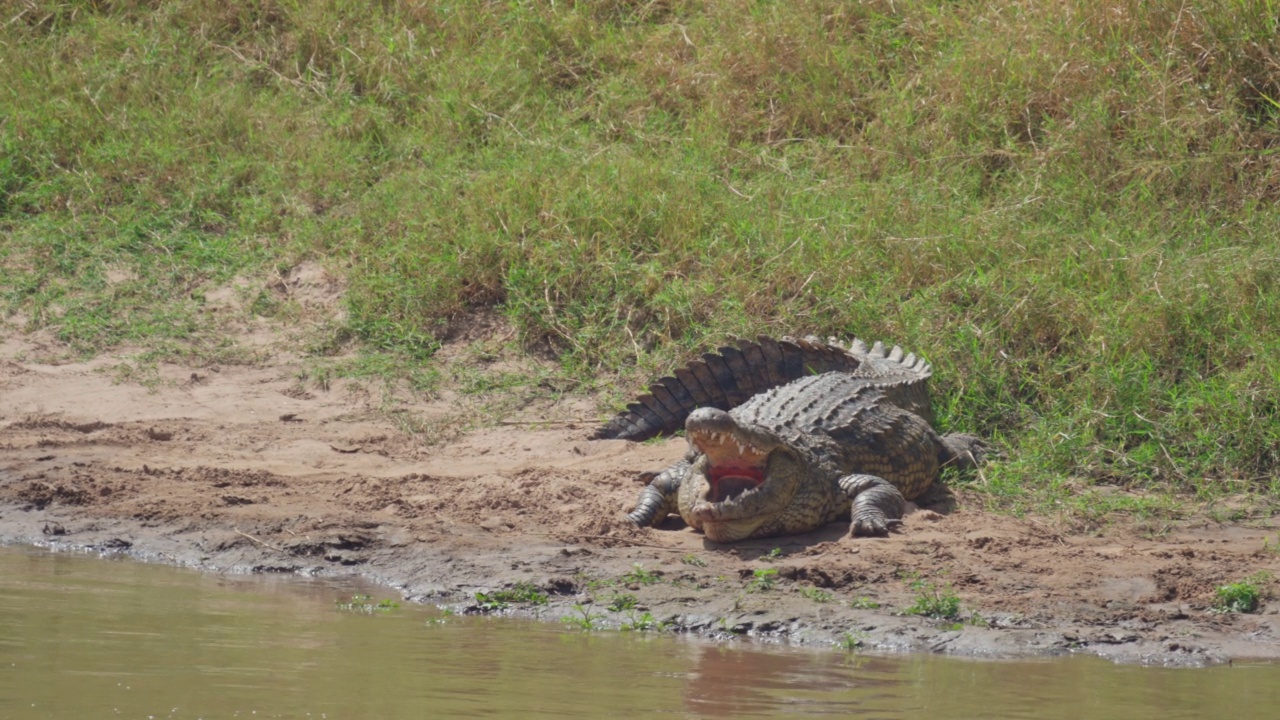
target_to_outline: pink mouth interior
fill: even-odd
[[[764,483],[769,453],[749,443],[735,438],[731,433],[711,431],[690,433],[690,439],[707,458],[706,476],[710,487],[706,494],[706,500],[713,503],[719,503],[736,498]]]
[[[740,465],[729,463],[715,465],[709,469],[708,477],[711,487],[707,498],[712,502],[721,502],[738,496],[747,491],[755,488],[764,482],[765,478],[761,468],[757,466]]]

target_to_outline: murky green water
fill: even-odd
[[[1116,666],[1087,658],[1032,662],[979,662],[929,656],[873,658],[828,651],[765,650],[743,645],[726,647],[671,638],[608,632],[586,634],[543,623],[456,617],[435,624],[438,613],[416,606],[374,615],[339,611],[334,602],[352,589],[290,581],[210,575],[127,562],[0,547],[0,718],[416,718],[439,717],[787,717],[819,714],[864,718],[1115,718],[1125,720],[1280,716],[1280,667],[1262,665],[1183,670]]]

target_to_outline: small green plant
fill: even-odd
[[[581,574],[577,578],[578,582],[585,588],[588,593],[594,593],[603,588],[610,587],[614,587],[617,583],[611,579],[590,578]]]
[[[532,583],[524,582],[518,582],[511,589],[498,591],[498,595],[509,602],[516,603],[526,603],[536,605],[547,605],[549,596]]]
[[[708,563],[701,558],[691,553],[681,557],[681,562],[687,565],[699,567],[706,567]]]
[[[634,595],[626,594],[615,594],[610,601],[608,607],[611,611],[618,612],[634,609],[637,605],[638,601]]]
[[[862,647],[865,642],[865,634],[859,631],[846,631],[837,642],[837,646],[847,651],[854,651]]]
[[[476,592],[474,596],[479,610],[484,613],[499,612],[509,608],[510,603],[499,598],[495,594],[480,592]]]
[[[778,574],[778,570],[774,568],[763,568],[754,570],[752,579],[748,586],[748,591],[753,593],[760,592],[766,592],[773,589]]]
[[[522,582],[515,584],[512,588],[488,592],[478,592],[474,594],[479,609],[483,612],[497,612],[507,609],[513,604],[531,604],[537,606],[547,605],[549,596],[530,583]]]
[[[635,611],[630,611],[627,616],[627,620],[620,626],[620,630],[627,631],[645,632],[648,631],[663,631],[669,628],[670,623],[659,621],[649,612],[637,615]]]
[[[850,602],[850,607],[854,609],[877,609],[881,607],[881,604],[867,597],[859,597]]]
[[[384,599],[375,603],[371,595],[359,594],[353,594],[348,601],[340,599],[336,601],[337,609],[344,611],[369,613],[378,612],[388,612],[399,608],[399,603],[390,599]]]
[[[782,558],[784,554],[783,550],[779,547],[775,547],[761,557],[762,560],[769,561],[775,561]]]
[[[456,614],[454,610],[450,608],[443,608],[439,616],[426,620],[425,624],[429,626],[438,625],[442,625],[448,623]]]
[[[933,583],[922,581],[912,582],[912,589],[918,593],[912,605],[905,609],[906,614],[918,615],[938,619],[944,619],[951,620],[959,618],[961,611],[961,605],[959,597],[949,587],[941,589]]]
[[[815,587],[803,587],[799,589],[799,593],[805,597],[818,603],[829,603],[834,597],[831,592]]]
[[[661,582],[661,577],[657,572],[645,570],[641,564],[637,563],[633,565],[633,569],[624,574],[620,579],[624,584],[633,584],[644,585],[655,584]]]
[[[585,632],[596,630],[600,627],[601,616],[592,613],[590,604],[575,604],[572,609],[579,614],[575,616],[570,616],[562,618],[562,622],[569,626]]]
[[[1273,579],[1270,573],[1262,571],[1243,580],[1218,587],[1215,593],[1215,598],[1211,608],[1211,612],[1226,613],[1251,613],[1257,610],[1264,596],[1263,585],[1269,582]]]

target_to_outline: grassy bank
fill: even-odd
[[[238,277],[263,277],[310,258],[347,277],[346,318],[313,344],[322,353],[349,336],[371,351],[427,364],[450,320],[472,307],[498,307],[515,325],[523,348],[554,351],[569,376],[629,389],[682,356],[734,335],[805,333],[891,339],[932,359],[943,424],[995,438],[1006,457],[988,468],[981,486],[994,505],[1014,509],[1075,500],[1090,485],[1153,491],[1151,501],[1086,493],[1088,508],[1157,509],[1171,497],[1280,499],[1280,212],[1280,44],[1276,6],[1261,0],[1207,0],[1178,5],[1131,1],[1062,3],[671,1],[377,3],[178,0],[174,2],[6,3],[0,22],[0,268],[0,308],[86,352],[137,342],[184,353],[220,347],[204,294]],[[281,311],[265,294],[254,312]]]

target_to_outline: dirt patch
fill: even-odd
[[[1250,615],[1218,615],[1207,611],[1216,587],[1263,570],[1280,573],[1274,530],[1189,522],[1153,539],[1122,528],[1100,536],[1067,536],[1048,522],[985,514],[961,491],[953,513],[917,512],[908,517],[903,532],[886,539],[847,539],[839,523],[803,536],[718,546],[678,524],[650,531],[632,528],[620,518],[635,500],[645,475],[682,455],[682,440],[645,444],[589,440],[589,398],[516,408],[509,423],[461,434],[450,444],[428,448],[352,385],[301,388],[287,354],[274,365],[213,368],[162,366],[158,388],[114,383],[102,370],[120,359],[45,364],[21,336],[10,334],[0,345],[0,541],[81,545],[207,569],[363,575],[400,589],[409,598],[475,609],[474,594],[529,582],[552,595],[543,617],[575,616],[589,602],[600,622],[617,626],[649,617],[684,633],[809,644],[859,643],[866,648],[1009,656],[1088,652],[1126,661],[1194,664],[1247,657],[1280,658],[1278,602]],[[945,600],[952,595],[961,603],[962,621],[929,619],[901,612],[921,599]],[[456,397],[403,403],[400,407],[424,417],[451,418],[459,412]],[[315,285],[321,303],[330,289],[322,274],[299,272],[281,280],[291,293]]]
[[[305,261],[285,271],[280,272],[268,285],[268,289],[280,298],[294,301],[306,309],[331,316],[340,320],[346,315],[340,303],[346,285],[342,278],[329,272],[321,265],[312,261]]]

